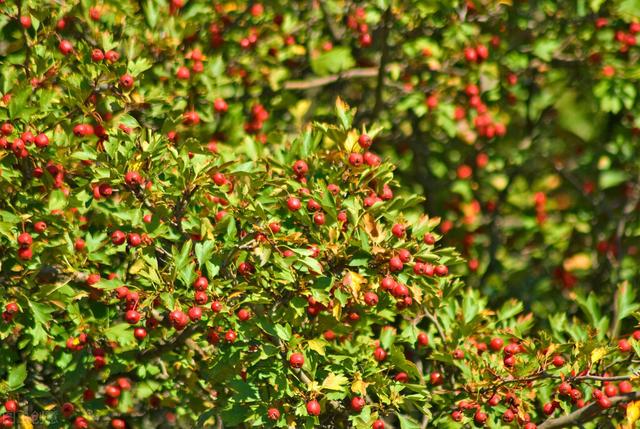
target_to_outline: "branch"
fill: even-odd
[[[149,360],[159,356],[168,351],[176,348],[184,343],[196,332],[196,328],[195,324],[193,324],[186,328],[178,335],[171,340],[159,345],[155,348],[143,350],[136,355],[136,360],[140,362]]]
[[[334,43],[339,42],[341,38],[341,35],[337,28],[336,29],[335,23],[326,7],[326,1],[321,0],[318,3],[320,9],[322,13],[324,22],[328,29],[331,38]]]
[[[597,402],[593,402],[567,415],[556,418],[552,418],[548,419],[538,426],[538,429],[552,429],[576,426],[593,420],[601,415],[605,411]],[[630,393],[609,398],[612,408],[619,403],[640,399],[640,391]]]
[[[355,68],[336,74],[304,80],[298,80],[285,82],[283,86],[284,90],[305,90],[325,86],[341,80],[359,78],[374,77],[378,75],[378,67],[369,67],[367,68]]]
[[[425,316],[431,321],[432,321],[436,328],[440,337],[441,337],[444,346],[445,343],[446,345],[446,336],[443,329],[435,315],[431,313],[427,310],[425,308]]]
[[[375,118],[382,108],[382,95],[384,84],[384,77],[389,57],[389,45],[388,40],[390,23],[392,16],[391,6],[385,10],[382,20],[382,27],[381,44],[382,42],[380,63],[378,69],[375,97],[375,102],[373,111],[373,115]]]
[[[23,65],[25,72],[26,77],[29,78],[30,76],[30,69],[29,69],[31,53],[31,47],[29,46],[27,29],[20,24],[20,28],[22,29],[22,34],[24,39],[25,49],[25,57]],[[18,17],[19,21],[22,16],[22,1],[17,1]]]

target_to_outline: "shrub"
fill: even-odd
[[[135,5],[109,1],[101,6],[6,3],[2,30],[5,37],[0,118],[0,242],[4,313],[0,331],[0,393],[5,401],[1,425],[58,427],[250,427],[351,427],[364,428],[518,424],[524,427],[561,427],[600,419],[633,426],[638,415],[633,375],[640,334],[632,332],[630,318],[638,308],[626,270],[620,270],[610,318],[603,316],[607,294],[582,296],[577,300],[588,323],[552,315],[548,331],[515,299],[490,307],[486,296],[463,283],[464,259],[443,241],[441,218],[423,215],[424,200],[407,182],[406,158],[388,149],[411,119],[420,126],[454,126],[437,113],[427,115],[420,92],[410,91],[417,104],[403,103],[386,111],[398,83],[385,86],[386,65],[372,70],[352,67],[380,48],[384,62],[404,60],[378,45],[378,35],[410,33],[409,17],[420,27],[430,22],[455,40],[440,17],[418,2],[415,16],[382,3],[353,10],[362,57],[339,45],[310,60],[310,70],[340,85],[340,71],[350,68],[353,79],[380,76],[374,90],[359,95],[356,84],[341,89],[362,106],[359,115],[331,91],[317,95],[318,110],[308,113],[312,100],[295,98],[291,92],[319,85],[289,80],[309,70],[291,33],[307,34],[304,22],[327,33],[308,32],[311,45],[329,37],[351,43],[351,36],[337,35],[331,20],[322,20],[326,4],[298,11],[296,7],[172,2],[170,6],[149,1]],[[452,189],[464,195],[476,185],[455,181]],[[268,48],[283,41],[286,47],[280,58]],[[486,182],[501,178],[498,162]],[[463,30],[484,25],[476,16]],[[454,4],[446,3],[439,14],[452,13]],[[363,32],[364,20],[379,30]],[[442,142],[453,139],[432,128]],[[623,210],[624,230],[632,210]],[[456,174],[467,179],[470,171],[462,168]],[[476,76],[476,62],[464,72]],[[307,125],[307,113],[319,119]]]

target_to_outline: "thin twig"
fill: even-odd
[[[324,86],[343,80],[358,78],[363,78],[374,77],[378,75],[378,67],[369,67],[367,68],[355,68],[339,73],[321,77],[313,78],[306,80],[298,80],[285,82],[283,86],[284,90],[306,90]]]
[[[581,408],[567,415],[556,418],[552,418],[548,419],[538,426],[538,429],[552,429],[576,426],[593,420],[601,415],[605,410],[597,402],[593,402],[588,405]],[[640,391],[630,393],[609,398],[612,407],[615,407],[619,403],[640,399]]]
[[[375,102],[373,110],[373,117],[376,118],[382,107],[382,99],[387,63],[389,59],[389,32],[391,24],[392,15],[391,6],[389,6],[385,11],[382,18],[381,52],[380,63],[378,69],[377,80],[375,94]]]

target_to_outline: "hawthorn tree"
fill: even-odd
[[[413,428],[474,425],[553,428],[614,422],[632,427],[640,416],[640,392],[634,379],[640,351],[640,331],[633,331],[635,314],[633,229],[637,223],[637,168],[632,140],[635,43],[634,3],[559,5],[554,2],[518,4],[377,1],[366,4],[319,2],[148,2],[1,2],[2,46],[0,129],[0,280],[4,309],[0,332],[0,394],[4,402],[0,423],[3,427],[300,427]],[[568,289],[595,259],[583,249],[611,231],[591,284],[565,292],[563,301],[543,296],[551,276],[530,271],[562,263],[558,276]],[[593,93],[581,93],[591,49],[608,59]],[[597,198],[593,204],[572,206],[569,185]],[[597,170],[602,172],[597,186],[587,189],[579,181]],[[451,247],[462,233],[466,261]],[[583,104],[578,95],[599,105],[565,116]],[[460,278],[482,260],[481,275]],[[509,295],[523,296],[538,318]],[[423,215],[425,207],[448,216],[444,219]],[[446,234],[461,214],[461,232]],[[357,115],[337,94],[360,106]],[[611,121],[607,129],[598,126],[599,116]],[[614,77],[627,68],[628,80]],[[541,163],[552,153],[558,162]],[[575,98],[558,102],[559,93]],[[535,215],[527,212],[534,197]],[[526,272],[533,282],[519,282]]]

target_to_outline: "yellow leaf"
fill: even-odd
[[[368,235],[371,240],[375,243],[379,243],[385,238],[381,233],[377,223],[374,217],[370,214],[366,213],[362,218],[364,228]]]
[[[564,260],[563,266],[566,271],[585,270],[590,269],[592,265],[592,261],[590,256],[586,253],[578,253]]]
[[[594,349],[591,353],[591,363],[595,363],[602,359],[602,358],[606,356],[608,351],[607,348],[602,347]]]
[[[362,288],[362,285],[366,282],[365,278],[361,275],[352,271],[348,271],[343,281],[343,285],[349,288],[354,299],[358,300],[359,294]]]
[[[341,318],[342,311],[342,307],[340,303],[337,301],[335,301],[334,304],[332,311],[332,314],[336,320],[340,320]]]
[[[302,45],[296,45],[298,44],[294,45],[290,48],[293,54],[300,56],[305,55],[306,53],[306,48]]]
[[[337,375],[331,372],[325,379],[322,384],[322,389],[335,390],[342,390],[343,386],[347,384],[349,380],[345,376],[341,375]]]
[[[422,303],[423,292],[421,288],[417,286],[413,285],[409,285],[408,287],[411,291],[411,295],[418,305]]]
[[[32,429],[33,425],[30,417],[25,415],[20,415],[19,418],[19,424],[21,429]]]
[[[144,260],[140,258],[139,258],[130,266],[129,271],[130,274],[134,275],[140,272],[146,266]]]
[[[640,401],[635,401],[627,404],[626,415],[626,424],[622,427],[630,429],[634,427],[635,422],[640,419]]]
[[[362,147],[358,143],[359,135],[358,131],[354,130],[350,130],[348,133],[344,143],[344,148],[347,153],[356,152],[361,152],[363,151]]]
[[[324,355],[326,343],[322,340],[320,339],[313,339],[308,341],[308,345],[309,349],[313,350],[322,355]]]
[[[358,394],[363,397],[366,396],[366,390],[368,385],[371,384],[366,382],[361,379],[361,377],[360,373],[356,373],[355,378],[351,386],[351,391]]]
[[[302,121],[302,120],[309,110],[311,106],[311,101],[308,99],[303,99],[298,101],[295,105],[289,108],[289,110],[293,117],[298,121]]]

